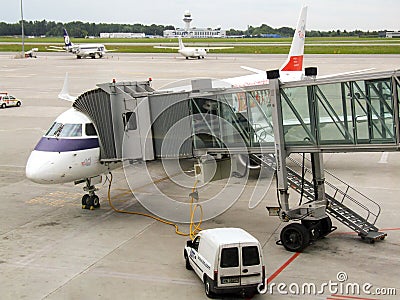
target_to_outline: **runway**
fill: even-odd
[[[14,53],[0,53],[0,91],[6,91],[24,101],[20,108],[0,109],[0,267],[1,299],[206,299],[202,283],[194,273],[185,269],[183,250],[187,237],[176,235],[172,227],[144,217],[113,212],[107,201],[107,185],[99,186],[100,209],[92,211],[81,209],[82,187],[71,184],[53,185],[38,185],[25,178],[25,164],[30,152],[58,115],[70,107],[72,103],[56,99],[68,71],[70,94],[77,95],[94,88],[99,83],[127,80],[131,81],[151,79],[155,89],[197,78],[225,78],[250,74],[242,66],[268,70],[279,68],[285,59],[286,55],[232,55],[210,54],[205,60],[186,60],[176,54],[112,54],[103,59],[78,59],[65,53],[38,53],[38,59],[14,59]],[[382,296],[377,292],[394,288],[399,295],[400,239],[399,202],[400,152],[378,153],[324,154],[325,168],[381,205],[382,211],[377,226],[389,234],[386,240],[372,245],[364,242],[341,224],[333,220],[338,230],[310,246],[302,253],[295,256],[276,244],[283,225],[276,217],[269,217],[265,207],[277,204],[274,181],[259,206],[254,209],[247,209],[252,186],[245,186],[235,204],[223,214],[203,224],[202,228],[225,227],[242,227],[259,239],[262,245],[268,277],[276,284],[294,284],[313,283],[319,287],[330,281],[338,281],[337,276],[341,271],[347,275],[346,283],[372,284],[371,292],[349,293],[325,289],[322,293],[301,294],[274,290],[273,294],[257,295],[253,299],[396,299],[396,296]],[[305,66],[318,66],[320,75],[371,68],[377,71],[400,69],[400,55],[304,55]],[[130,193],[123,170],[116,170],[112,193],[113,204],[125,210],[147,212]],[[172,180],[165,178],[159,162],[152,162],[147,166],[159,180],[157,186],[169,194],[185,200],[191,190],[176,186]],[[226,181],[211,184],[199,197],[217,193]],[[148,188],[138,181],[138,188],[142,194],[148,193]],[[298,196],[293,192],[290,199],[297,203]],[[232,184],[235,189],[242,183],[238,180]],[[183,224],[180,229],[187,232],[188,226]]]

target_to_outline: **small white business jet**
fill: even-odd
[[[182,41],[182,39],[179,35],[178,39],[179,43],[179,47],[161,46],[154,46],[154,48],[167,49],[173,49],[178,50],[178,54],[179,53],[187,59],[191,58],[204,59],[207,54],[210,50],[216,50],[231,49],[235,47],[185,47]]]
[[[47,133],[41,138],[28,159],[26,167],[26,177],[32,181],[41,184],[54,184],[71,182],[80,183],[86,183],[84,190],[89,192],[82,197],[82,208],[94,208],[99,207],[99,198],[95,194],[96,189],[94,185],[102,175],[123,165],[119,163],[103,164],[100,160],[100,145],[95,126],[87,116],[73,108],[71,108],[56,118]],[[303,75],[303,61],[305,30],[307,7],[303,7],[300,16],[287,60],[280,68],[281,80],[286,81],[300,80]],[[266,72],[262,71],[255,74],[221,80],[237,87],[264,84],[268,83]],[[59,95],[61,99],[75,102],[76,98],[68,94],[68,79],[66,75],[63,89]]]
[[[70,39],[67,31],[64,27],[64,41],[65,47],[49,46],[48,50],[52,51],[63,52],[65,51],[76,55],[77,59],[85,58],[89,57],[95,59],[96,57],[101,58],[108,52],[115,51],[113,50],[107,50],[104,44],[91,43],[79,44],[73,44]]]

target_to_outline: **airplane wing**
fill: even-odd
[[[376,69],[374,68],[368,68],[370,69],[365,69],[352,71],[340,73],[325,75],[321,76],[317,76],[318,79],[321,79],[334,77],[346,75],[353,75],[355,74],[367,72]]]
[[[241,68],[257,74],[264,74],[267,72],[264,70],[258,69],[250,67],[244,66],[240,66]]]
[[[64,52],[67,50],[63,47],[57,46],[49,46],[45,48],[50,51],[60,52]]]
[[[206,48],[202,48],[205,49],[206,51],[213,50],[221,50],[228,49],[232,49],[235,47],[204,47]]]
[[[164,49],[170,49],[179,50],[180,48],[179,47],[175,47],[161,46],[153,46],[153,48]]]

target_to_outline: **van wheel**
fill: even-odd
[[[190,264],[189,259],[185,251],[184,255],[185,259],[185,265],[187,270],[191,270],[193,269],[191,265]]]
[[[16,104],[17,107],[20,107],[21,106],[21,102],[19,100]]]
[[[6,104],[4,102],[1,106],[2,109],[6,108]]]
[[[211,283],[210,279],[206,276],[204,283],[205,287],[205,294],[206,294],[208,298],[215,298],[215,294],[211,291]]]

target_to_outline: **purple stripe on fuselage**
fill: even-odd
[[[63,138],[54,138],[42,137],[34,149],[39,151],[56,152],[63,152],[83,150],[95,148],[99,147],[99,143],[98,138],[77,138],[73,139]]]

